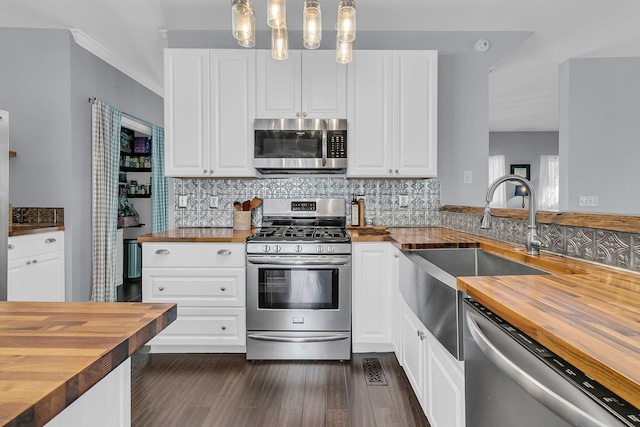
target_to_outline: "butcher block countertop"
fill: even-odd
[[[37,302],[0,302],[0,425],[17,426],[42,426],[60,412],[134,353],[175,319],[177,313],[175,304],[111,303],[74,302],[60,303]]]
[[[8,235],[10,237],[26,235],[51,232],[56,231],[64,231],[64,225],[46,224],[11,224]]]
[[[148,242],[206,242],[213,243],[217,242],[228,243],[245,243],[246,239],[255,229],[251,230],[241,231],[230,228],[206,228],[188,227],[186,228],[179,228],[166,231],[148,234],[139,236],[137,240],[141,243]]]

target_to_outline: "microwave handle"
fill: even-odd
[[[328,142],[327,139],[328,129],[327,121],[322,119],[322,167],[326,166],[327,162],[327,146]]]

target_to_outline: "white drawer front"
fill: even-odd
[[[245,310],[241,308],[178,308],[178,318],[158,335],[150,341],[148,345],[173,345],[194,346],[245,345],[246,335]]]
[[[176,302],[179,307],[190,306],[230,306],[243,307],[245,303],[245,268],[213,269],[177,268],[166,269],[145,267],[142,272],[143,278],[143,302]]]
[[[245,243],[154,243],[143,243],[143,258],[142,265],[145,267],[173,267],[232,268],[234,267],[241,268],[245,267],[246,260],[245,249]]]
[[[10,237],[8,240],[8,260],[10,261],[27,257],[64,250],[64,231],[54,231],[56,232],[39,233],[28,235]]]

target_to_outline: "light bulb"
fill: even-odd
[[[273,28],[272,31],[271,50],[272,58],[278,60],[284,60],[288,58],[288,35],[286,27],[281,28]]]
[[[341,64],[349,64],[352,60],[352,42],[343,42],[337,41],[336,46],[336,61]]]
[[[233,37],[239,41],[245,42],[250,39],[255,40],[255,21],[253,11],[250,0],[232,0],[232,31]]]
[[[281,28],[286,27],[286,0],[268,0],[267,7],[267,23],[270,28]]]
[[[339,2],[337,21],[336,28],[337,26],[337,40],[341,42],[352,42],[356,36],[356,15],[355,2],[352,0],[343,0]]]
[[[305,48],[310,49],[317,49],[320,45],[322,37],[321,8],[317,0],[306,0],[303,13],[303,43]]]

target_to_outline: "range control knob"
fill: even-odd
[[[265,252],[269,252],[271,248],[270,247],[269,245],[263,245],[262,247],[262,251]]]
[[[274,252],[280,252],[281,250],[281,246],[279,245],[275,245],[273,249],[274,249]]]
[[[322,253],[324,248],[322,247],[324,246],[319,245],[316,247],[316,251],[319,253]]]
[[[300,245],[295,245],[294,250],[295,252],[300,253],[302,250],[302,246]]]
[[[332,253],[333,253],[335,249],[334,248],[332,245],[329,245],[327,248],[327,252]]]

